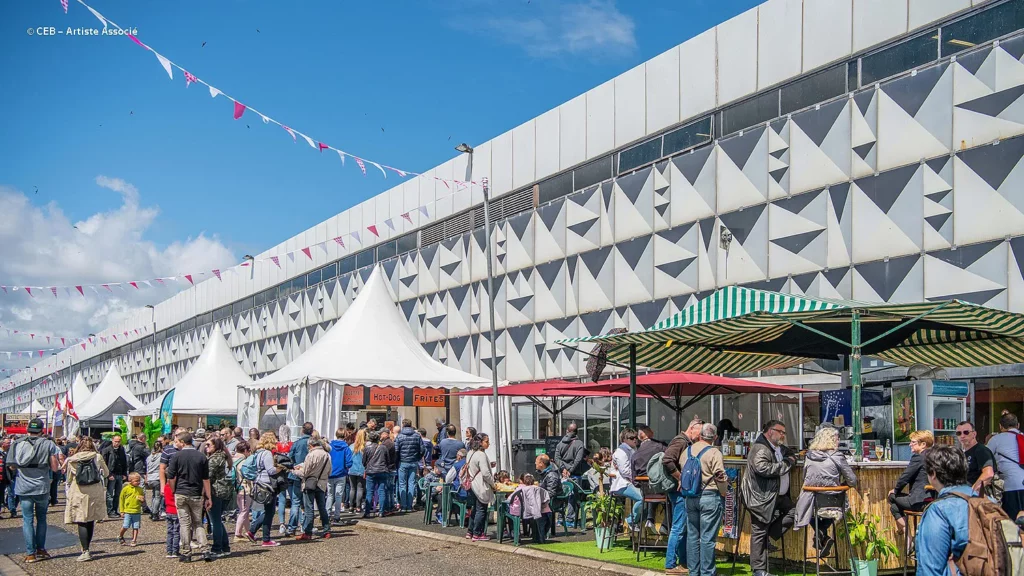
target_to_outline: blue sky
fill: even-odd
[[[122,26],[137,27],[140,39],[204,79],[270,115],[334,146],[398,167],[424,171],[450,158],[457,142],[480,143],[579,94],[757,3],[751,0],[656,2],[577,1],[351,2],[307,1],[287,4],[267,1],[170,2],[94,0],[94,7]],[[171,82],[152,55],[123,38],[28,36],[28,26],[97,26],[97,20],[73,0],[65,17],[57,0],[14,0],[5,3],[0,50],[0,67],[17,88],[0,92],[0,107],[7,111],[0,134],[0,184],[28,193],[33,204],[56,201],[72,221],[118,205],[121,198],[93,184],[98,174],[123,179],[138,188],[143,204],[159,206],[160,214],[145,235],[160,246],[201,233],[216,236],[239,255],[268,247],[396,183],[372,173],[365,178],[351,162],[344,170],[334,156],[316,154],[305,145],[293,145],[285,132],[250,115],[233,122],[229,100],[211,98],[201,86],[187,89],[179,73]]]
[[[203,86],[186,87],[180,72],[170,81],[154,56],[123,37],[42,36],[25,32],[38,27],[99,27],[98,20],[74,0],[65,16],[58,0],[9,0],[0,7],[0,68],[5,80],[0,99],[0,245],[0,285],[56,286],[135,280],[232,266],[246,253],[258,253],[398,183],[396,175],[384,180],[372,166],[365,178],[351,161],[343,169],[335,153],[319,154],[251,113],[235,122],[229,99],[211,97]],[[94,7],[121,26],[137,28],[141,40],[201,78],[255,108],[332,146],[402,169],[424,172],[454,156],[457,143],[480,144],[566,101],[756,4],[754,0],[617,1],[613,0],[497,0],[354,2],[311,0],[287,3],[262,0],[164,1],[93,0]],[[0,327],[71,337],[97,332],[186,286],[168,286],[142,290],[52,298],[0,293]],[[0,333],[0,351],[33,349],[40,345]],[[0,368],[21,363],[0,357]]]

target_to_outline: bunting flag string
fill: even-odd
[[[473,186],[481,184],[473,181],[467,182],[454,179],[446,179],[436,176],[429,176],[409,170],[404,170],[369,160],[328,145],[317,139],[315,145],[313,138],[281,122],[230,96],[169,59],[124,29],[82,0],[75,0],[86,8],[100,21],[104,28],[112,26],[129,38],[138,46],[153,53],[161,66],[173,81],[173,68],[180,70],[184,75],[187,88],[192,82],[208,87],[212,99],[222,95],[233,103],[233,117],[236,121],[241,118],[246,110],[250,110],[260,116],[265,124],[274,124],[284,129],[296,140],[296,135],[302,136],[312,148],[322,150],[327,149],[337,151],[343,167],[345,155],[354,158],[363,175],[366,176],[365,162],[369,162],[379,169],[386,179],[389,170],[404,178],[410,175],[427,177],[442,182],[450,189],[450,183]],[[61,0],[62,4],[67,14],[67,0]]]
[[[24,330],[14,329],[4,325],[0,324],[0,331],[6,331],[8,337],[15,336],[27,337],[32,340],[41,339],[45,339],[48,344],[52,341],[60,340],[63,347],[69,344],[76,344],[85,340],[84,338],[60,336],[49,334],[45,334],[41,331]]]

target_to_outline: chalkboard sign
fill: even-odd
[[[550,436],[545,439],[545,452],[554,462],[556,449],[562,438],[558,436]]]

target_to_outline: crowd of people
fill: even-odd
[[[150,445],[144,435],[123,444],[120,434],[101,441],[85,436],[54,440],[43,436],[43,423],[35,418],[24,437],[0,441],[0,511],[5,504],[12,518],[22,515],[27,564],[50,558],[46,548],[46,510],[57,503],[58,484],[63,480],[66,499],[64,523],[77,525],[82,561],[89,561],[95,522],[120,519],[119,545],[136,546],[144,514],[166,533],[166,556],[186,563],[197,557],[211,561],[231,554],[232,543],[243,541],[266,547],[278,546],[272,527],[277,516],[277,538],[292,537],[299,541],[331,537],[332,525],[354,523],[356,518],[384,517],[410,511],[440,496],[440,482],[450,485],[452,498],[466,506],[468,519],[467,540],[486,541],[485,516],[499,485],[511,481],[507,472],[497,471],[485,453],[491,440],[471,427],[463,431],[440,422],[433,440],[409,422],[345,424],[328,438],[307,422],[293,442],[285,425],[276,432],[225,428],[218,431],[176,429]],[[572,422],[551,456],[537,455],[534,473],[522,474],[509,502],[537,543],[553,531],[555,506],[573,524],[583,502],[564,492],[563,483],[602,484],[606,492],[632,502],[624,519],[627,530],[638,531],[643,497],[639,482],[661,475],[672,485],[664,490],[672,514],[664,566],[667,574],[715,575],[715,544],[724,511],[727,479],[716,426],[696,419],[666,445],[656,440],[650,427],[621,430],[617,449],[588,454]],[[995,496],[1008,518],[1015,519],[1024,507],[1024,467],[1020,463],[1024,441],[1016,416],[1004,411],[999,422],[1000,432],[980,444],[973,424],[965,420],[955,428],[959,446],[936,445],[932,433],[921,429],[910,434],[911,460],[887,498],[899,531],[906,530],[906,513],[923,511],[917,537],[917,574],[927,576],[949,573],[948,561],[959,559],[968,543],[969,501],[955,496]],[[789,477],[799,455],[786,445],[786,425],[771,419],[750,447],[739,492],[751,519],[750,563],[754,576],[768,576],[768,556],[787,530],[811,528],[819,558],[827,557],[835,545],[834,517],[813,517],[813,493],[801,489],[794,503]],[[840,451],[838,430],[826,425],[818,430],[804,457],[803,487],[857,486],[856,474]],[[419,479],[425,478],[433,490],[420,491]],[[998,481],[1002,495],[990,489]]]

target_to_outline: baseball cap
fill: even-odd
[[[204,428],[200,428],[196,431],[195,435],[198,437],[205,437],[206,433],[206,431]]]
[[[30,433],[43,433],[44,425],[42,420],[38,418],[33,418],[29,423],[26,430]]]

